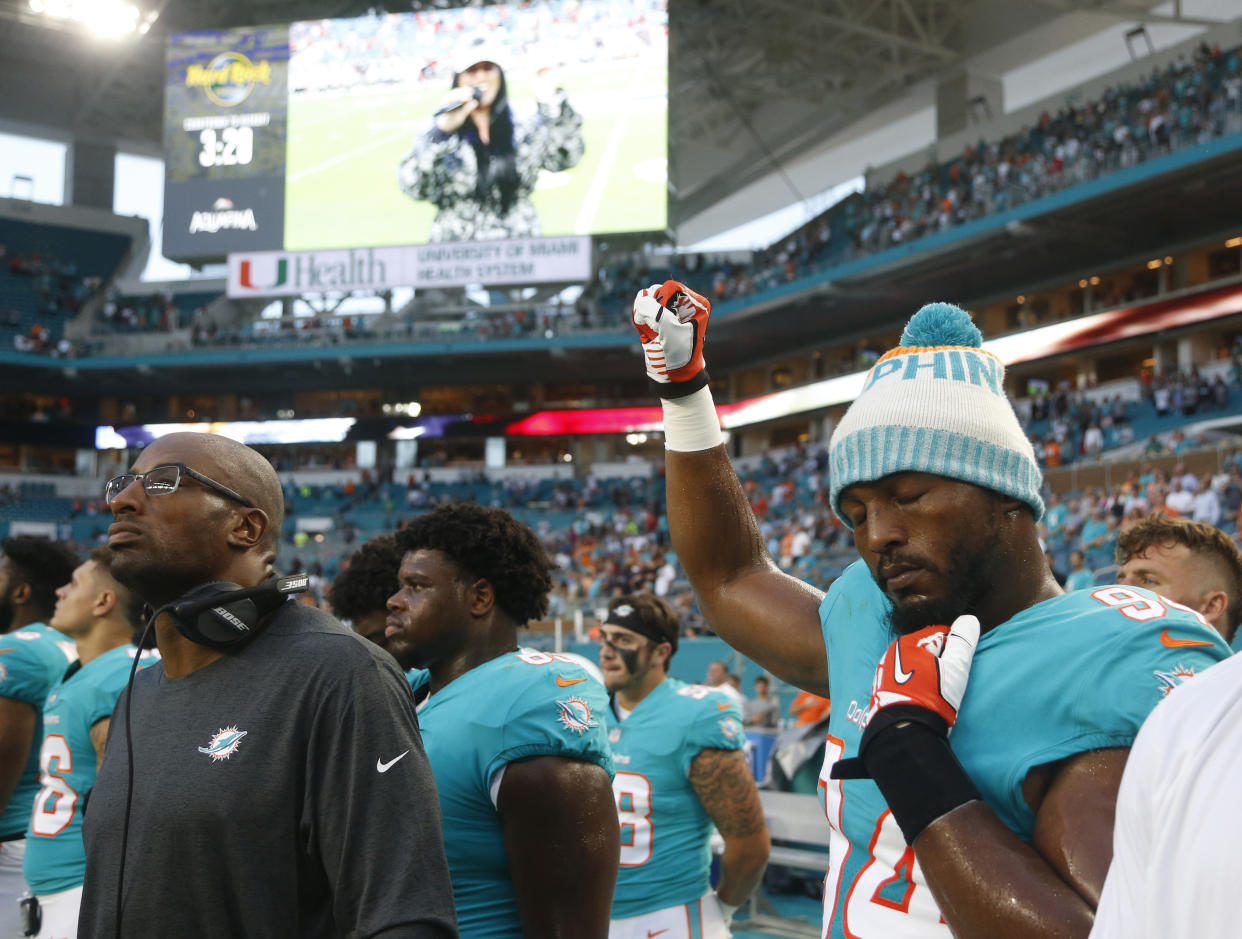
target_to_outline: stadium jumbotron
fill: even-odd
[[[862,835],[847,820],[852,786],[828,775],[870,719],[865,689],[804,727],[798,715],[827,690],[827,674],[788,662],[834,640],[830,622],[779,649],[753,638],[719,566],[811,586],[792,600],[779,585],[757,591],[794,635],[818,592],[891,588],[855,605],[859,619],[903,602],[900,584],[928,575],[900,550],[858,583],[866,520],[833,485],[845,473],[855,494],[914,471],[1015,499],[1030,531],[996,530],[997,556],[1037,545],[1038,575],[1147,625],[1195,628],[1182,661],[1150,664],[1165,694],[1235,638],[1231,612],[1159,584],[1175,604],[1114,584],[1136,561],[1122,550],[1153,514],[1193,528],[1178,552],[1215,551],[1217,573],[1237,561],[1242,505],[1242,20],[1236,0],[875,0],[416,0],[400,4],[339,0],[0,0],[0,536],[13,552],[0,558],[0,632],[53,620],[60,584],[36,584],[25,550],[54,567],[74,556],[80,584],[132,576],[98,558],[142,541],[142,524],[110,530],[119,507],[188,489],[224,510],[284,516],[245,550],[271,548],[275,572],[307,575],[299,599],[332,614],[334,581],[382,650],[417,628],[412,554],[487,557],[483,543],[408,551],[392,606],[364,565],[392,561],[391,536],[465,503],[501,510],[548,554],[551,581],[522,637],[524,666],[578,669],[573,654],[605,668],[588,679],[628,698],[667,636],[616,608],[620,598],[655,593],[680,625],[663,673],[697,688],[718,664],[749,694],[756,677],[773,684],[774,727],[740,713],[771,839],[770,872],[733,919],[732,936],[818,935],[845,936],[988,935],[923,874],[905,794],[885,787]],[[993,424],[992,402],[936,398],[862,457],[844,445],[867,401],[893,375],[907,391],[965,382],[1009,400],[1016,423]],[[31,738],[30,777],[3,799],[37,799],[33,832],[0,830],[0,846],[45,836],[61,822],[53,751],[34,775],[43,730]],[[706,774],[685,793],[725,836],[722,918],[704,918],[701,935],[727,936],[742,842],[714,810]],[[0,850],[0,914],[29,887],[58,929],[70,884],[5,869]],[[247,635],[223,656],[246,656],[285,594],[220,602]],[[638,790],[618,790],[624,871],[651,831]],[[223,715],[199,743],[213,766],[248,749]],[[557,726],[585,748],[593,697],[564,697]],[[416,694],[446,695],[435,664],[406,675]],[[160,620],[158,645],[175,672],[184,631]],[[666,921],[625,914],[612,927],[656,936]],[[1093,911],[1100,883],[1056,869]],[[695,478],[733,479],[738,483],[701,500],[689,499]],[[704,752],[731,750],[741,726],[719,726]],[[1021,840],[1035,804],[998,816]],[[906,327],[917,310],[938,301],[936,327]],[[531,930],[521,876],[505,883]],[[50,685],[12,711],[40,715]],[[248,562],[211,570],[213,582],[252,571]],[[1001,470],[972,473],[1012,440]],[[916,435],[932,453],[902,464]],[[147,478],[146,451],[172,454]],[[825,868],[842,902],[823,904]],[[614,765],[630,787],[646,777]],[[8,672],[0,649],[0,709]]]

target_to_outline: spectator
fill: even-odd
[[[1065,578],[1065,590],[1070,591],[1088,589],[1094,586],[1094,574],[1087,569],[1084,552],[1080,550],[1073,550],[1070,555],[1070,572]]]
[[[1221,502],[1211,483],[1210,477],[1205,476],[1199,490],[1194,496],[1193,500],[1192,517],[1193,521],[1206,523],[1213,526],[1217,525],[1220,521],[1222,510]]]
[[[705,683],[710,687],[724,694],[744,712],[745,704],[745,697],[730,681],[730,673],[725,662],[718,660],[710,662],[706,674]]]
[[[754,697],[746,701],[744,711],[746,726],[762,729],[777,729],[780,724],[780,705],[777,696],[770,692],[770,680],[763,674],[754,679]]]

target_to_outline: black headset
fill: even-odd
[[[167,612],[182,635],[195,643],[225,649],[242,643],[256,635],[266,619],[282,605],[290,594],[304,592],[309,589],[309,576],[304,572],[281,578],[272,577],[255,586],[245,587],[230,582],[213,582],[201,585],[151,613],[137,646],[127,686],[124,720],[128,762],[128,783],[119,859],[116,899],[116,936],[122,937],[123,885],[133,790],[133,738],[130,719],[133,682],[146,638],[160,614]]]
[[[229,582],[211,582],[195,588],[163,608],[168,613],[181,634],[193,642],[219,648],[229,647],[253,637],[263,620],[280,606],[289,594],[307,591],[310,579],[305,572],[282,578],[270,578],[255,586],[244,588]]]

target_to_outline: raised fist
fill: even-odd
[[[653,285],[638,292],[633,303],[632,321],[640,336],[646,361],[646,370],[654,391],[663,398],[674,398],[685,396],[705,386],[708,380],[703,354],[703,342],[710,311],[710,301],[678,281],[670,280],[661,285]]]

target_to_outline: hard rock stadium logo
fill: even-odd
[[[218,54],[205,65],[191,64],[186,71],[185,84],[187,88],[201,87],[209,99],[217,105],[224,107],[235,107],[247,99],[257,84],[271,84],[271,64],[266,61],[254,63],[242,53],[230,50]]]

